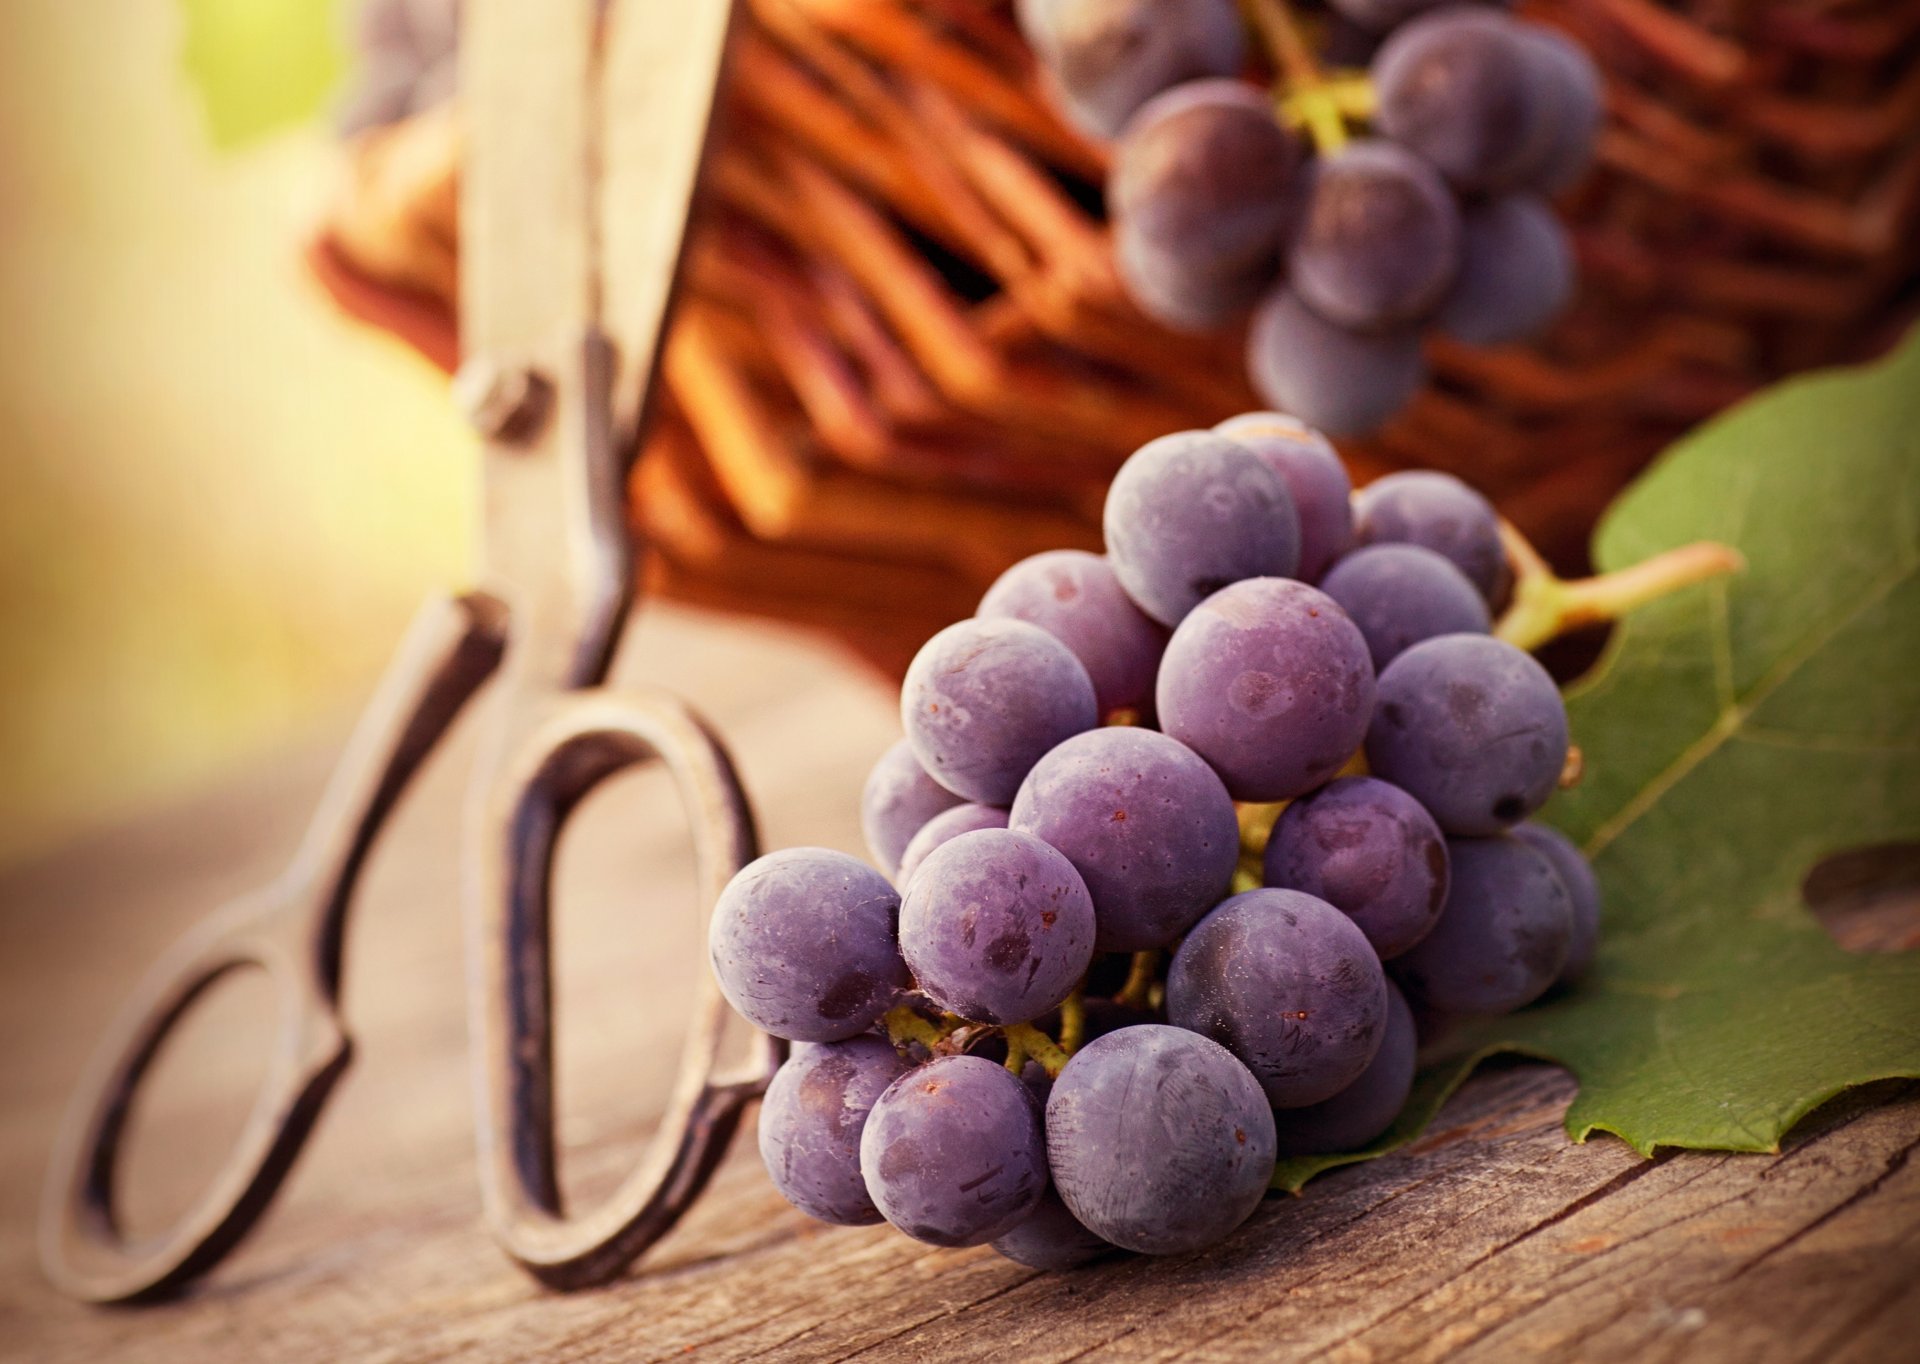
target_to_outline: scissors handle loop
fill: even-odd
[[[164,1296],[209,1269],[242,1239],[278,1192],[352,1054],[338,1007],[341,952],[354,885],[383,821],[430,750],[501,658],[503,613],[487,598],[430,601],[420,612],[354,733],[292,864],[276,882],[215,912],[181,938],[150,970],[95,1052],[78,1086],[53,1152],[41,1217],[41,1259],[55,1286],[84,1301],[117,1302]],[[169,1229],[138,1243],[128,1240],[115,1213],[115,1171],[133,1102],[167,1036],[201,996],[222,980],[249,967],[264,971],[278,998],[278,1026],[266,1079],[236,1144],[206,1189]]]
[[[726,881],[757,854],[757,837],[748,803],[726,751],[705,724],[678,700],[661,691],[578,692],[527,736],[470,824],[477,880],[472,888],[476,1080],[480,1107],[480,1175],[489,1221],[498,1242],[527,1272],[553,1288],[576,1288],[606,1282],[670,1229],[702,1189],[723,1154],[748,1104],[763,1091],[785,1049],[772,1038],[757,1037],[755,1060],[738,1076],[716,1074],[729,1010],[703,960],[692,964],[700,984],[674,1091],[642,1162],[606,1202],[588,1212],[569,1216],[559,1192],[552,1070],[550,902],[555,846],[567,818],[586,795],[616,772],[657,755],[670,771],[693,833],[700,910],[713,905]]]

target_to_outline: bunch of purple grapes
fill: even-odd
[[[1504,345],[1538,336],[1571,299],[1576,267],[1568,235],[1546,200],[1578,179],[1591,158],[1601,113],[1600,77],[1586,53],[1556,30],[1516,19],[1493,6],[1445,0],[1332,0],[1344,45],[1372,53],[1366,81],[1346,79],[1344,104],[1318,76],[1284,82],[1294,103],[1322,99],[1315,156],[1264,88],[1240,79],[1250,53],[1236,0],[1019,0],[1018,16],[1068,116],[1094,136],[1117,138],[1108,190],[1117,266],[1140,308],[1168,325],[1197,332],[1227,325],[1252,312],[1247,360],[1253,384],[1268,402],[1335,436],[1366,434],[1400,411],[1425,381],[1421,333],[1428,325],[1474,346]],[[1372,133],[1348,143],[1345,126],[1365,113]]]
[[[776,1186],[803,1212],[841,1225],[885,1221],[936,1246],[983,1244],[1036,1268],[1067,1268],[1112,1251],[1185,1253],[1224,1238],[1255,1209],[1279,1155],[1358,1149],[1388,1128],[1407,1099],[1415,1068],[1415,1008],[1437,1018],[1513,1011],[1582,973],[1594,953],[1600,901],[1592,870],[1562,835],[1528,821],[1556,788],[1569,752],[1567,716],[1553,680],[1532,657],[1489,632],[1508,572],[1494,509],[1458,479],[1435,473],[1396,473],[1353,495],[1347,473],[1325,438],[1289,417],[1255,413],[1143,446],[1116,475],[1103,511],[1107,554],[1054,550],[1016,563],[988,590],[976,614],[928,640],[907,671],[900,706],[906,737],[880,760],[862,794],[863,829],[879,869],[825,848],[788,849],[757,860],[731,882],[712,915],[711,958],[724,994],[751,1022],[795,1044],[760,1113],[760,1148]]]

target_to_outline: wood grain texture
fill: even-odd
[[[473,743],[464,734],[431,764],[371,867],[348,952],[345,1006],[358,1056],[280,1203],[241,1251],[187,1299],[154,1308],[98,1312],[57,1299],[37,1275],[31,1221],[51,1129],[80,1058],[142,965],[191,916],[281,862],[332,756],[317,746],[192,804],[126,826],[0,881],[0,1028],[11,1042],[0,1071],[0,1335],[7,1356],[33,1360],[927,1360],[1383,1360],[1884,1361],[1913,1359],[1920,1302],[1920,1097],[1912,1086],[1875,1089],[1817,1114],[1778,1157],[1677,1153],[1648,1163],[1609,1138],[1572,1146],[1559,1125],[1572,1080],[1542,1065],[1496,1066],[1465,1087],[1424,1139],[1398,1156],[1322,1178],[1297,1199],[1274,1198],[1228,1243],[1187,1260],[1120,1262],[1070,1276],[1041,1276],[980,1251],[935,1251],[882,1229],[824,1229],[782,1205],[744,1142],[687,1223],[614,1287],[567,1297],[544,1292],[507,1263],[478,1224],[457,913],[456,815]],[[673,1022],[703,964],[690,910],[692,870],[661,774],[641,773],[594,802],[561,857],[559,1062],[566,1193],[586,1201],[622,1177],[671,1082],[677,1048]],[[772,845],[818,843],[858,851],[853,792],[895,729],[890,697],[837,657],[800,638],[657,610],[637,623],[620,678],[662,682],[697,698],[733,742]],[[253,1037],[235,1025],[201,1034],[159,1109],[138,1119],[132,1160],[141,1217],[189,1194],[211,1132],[238,1121]]]

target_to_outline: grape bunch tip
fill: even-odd
[[[878,869],[829,849],[793,848],[758,859],[730,882],[711,915],[710,956],[722,992],[750,1022],[794,1044],[759,1113],[759,1148],[778,1191],[808,1216],[849,1226],[883,1221],[934,1246],[991,1245],[1018,1264],[1060,1271],[1118,1253],[1184,1254],[1225,1238],[1258,1206],[1278,1156],[1355,1150],[1380,1137],[1408,1099],[1421,1027],[1520,1008],[1588,971],[1599,943],[1600,885],[1577,847],[1534,818],[1572,768],[1566,710],[1554,682],[1508,629],[1519,615],[1532,642],[1733,564],[1719,547],[1697,545],[1603,579],[1562,583],[1474,489],[1445,473],[1400,472],[1356,492],[1330,442],[1296,417],[1267,411],[1149,442],[1118,472],[1105,505],[1106,554],[1051,550],[1014,564],[989,588],[976,615],[934,635],[911,664],[900,694],[904,737],[880,757],[860,796],[862,831]]]
[[[1320,54],[1285,0],[1020,0],[1016,17],[1063,114],[1090,136],[1114,141],[1107,195],[1116,268],[1139,309],[1170,328],[1198,333],[1248,321],[1246,361],[1251,382],[1267,401],[1334,436],[1364,436],[1395,417],[1426,382],[1421,336],[1431,328],[1472,346],[1507,346],[1540,337],[1572,300],[1578,271],[1571,240],[1548,201],[1578,181],[1593,158],[1603,107],[1601,76],[1590,57],[1564,34],[1489,4],[1445,0],[1334,0]],[[1364,72],[1327,69],[1328,59],[1365,62]]]

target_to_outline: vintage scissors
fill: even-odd
[[[741,1118],[780,1060],[780,1043],[761,1038],[742,1072],[716,1074],[728,1012],[708,974],[667,1114],[638,1168],[602,1207],[570,1215],[558,1193],[551,1051],[549,893],[556,837],[578,800],[613,772],[656,755],[670,768],[693,829],[704,909],[757,848],[751,814],[725,750],[697,717],[668,694],[602,688],[632,599],[633,546],[624,511],[625,473],[637,446],[724,59],[732,1],[470,0],[461,55],[468,130],[462,189],[464,393],[486,441],[480,589],[424,606],[353,736],[290,869],[266,889],[224,907],[186,934],[150,971],[85,1072],[53,1155],[41,1224],[42,1261],[56,1286],[79,1298],[107,1303],[163,1295],[206,1271],[240,1240],[276,1194],[352,1054],[339,1006],[343,936],[359,869],[407,783],[470,697],[490,678],[498,683],[464,829],[465,909],[481,1186],[488,1223],[505,1251],[539,1280],[563,1289],[607,1280],[668,1229],[701,1190]],[[172,1229],[131,1244],[115,1222],[115,1159],[131,1100],[163,1038],[196,998],[231,970],[262,967],[280,993],[280,1028],[264,1089],[227,1164]],[[615,138],[625,194],[615,203],[605,185]]]

